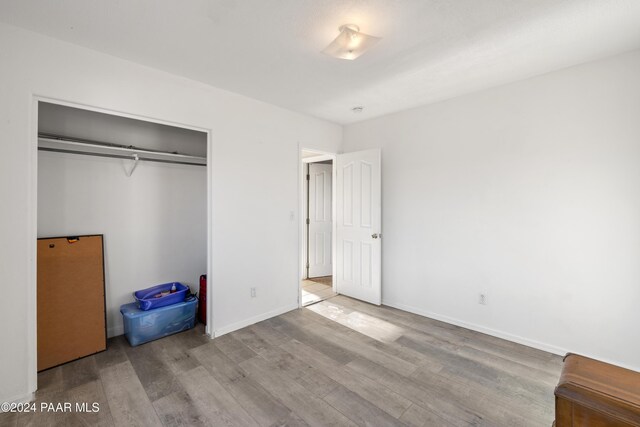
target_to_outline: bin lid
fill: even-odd
[[[143,316],[152,313],[157,313],[171,310],[188,305],[195,304],[197,300],[195,297],[190,297],[183,301],[169,305],[145,311],[139,309],[137,303],[134,302],[120,306],[120,311],[123,315],[127,317],[132,318]]]

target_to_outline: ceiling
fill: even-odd
[[[344,124],[362,120],[430,103],[611,55],[640,47],[640,0],[182,0],[3,0],[0,4],[0,20],[63,40],[203,82],[289,109]],[[339,34],[337,28],[344,23],[355,23],[366,33],[383,38],[378,44],[355,61],[339,60],[319,53]],[[365,106],[361,114],[350,111],[354,106]]]

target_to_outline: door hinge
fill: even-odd
[[[310,179],[310,174],[307,174],[306,176],[306,180],[309,181]]]
[[[310,220],[308,217],[306,220],[306,224],[309,225],[310,224]]]

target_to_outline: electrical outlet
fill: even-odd
[[[487,299],[485,294],[479,294],[479,296],[478,303],[482,305],[487,305]]]
[[[250,290],[251,294],[251,298],[255,298],[256,296],[256,288],[254,287],[253,286]]]

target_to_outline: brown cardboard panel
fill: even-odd
[[[37,320],[38,371],[89,355],[106,349],[105,298],[103,252],[103,240],[101,235],[94,236],[81,236],[74,242],[64,238],[39,239],[37,253],[38,257]]]

